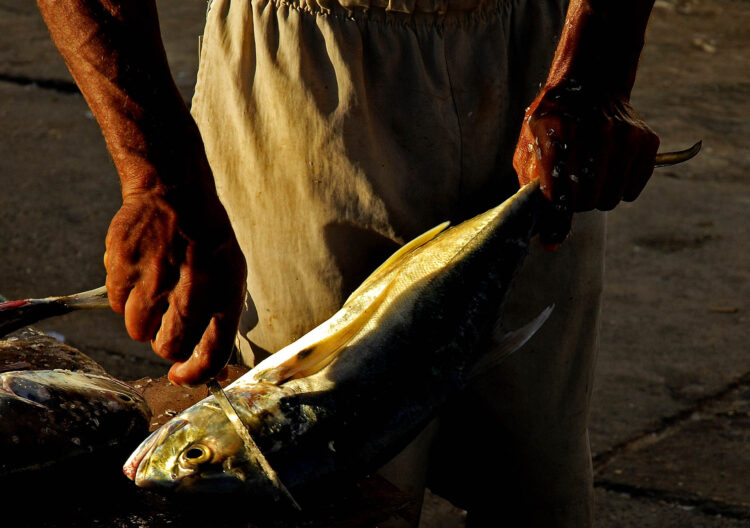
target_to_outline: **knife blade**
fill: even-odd
[[[254,441],[249,430],[242,420],[227,396],[219,384],[215,379],[211,379],[206,384],[210,393],[212,394],[242,441],[250,457],[261,469],[273,487],[289,500],[292,505],[296,510],[301,511],[301,508],[297,502],[286,487],[281,481],[278,476]]]

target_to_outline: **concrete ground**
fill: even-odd
[[[750,3],[746,0],[656,0],[633,103],[662,138],[663,150],[679,150],[703,138],[704,151],[690,164],[658,171],[637,203],[623,205],[609,215],[608,254],[599,363],[591,419],[591,435],[597,490],[597,527],[750,527],[750,260],[750,238],[746,225],[750,208],[750,154],[747,147],[750,134]],[[0,116],[5,129],[0,141],[0,293],[11,299],[77,292],[104,284],[103,243],[108,223],[119,204],[118,180],[98,129],[50,40],[32,1],[0,0]],[[167,366],[144,345],[129,341],[118,315],[103,312],[71,315],[39,325],[40,329],[56,332],[97,360],[114,375],[125,379],[164,374]],[[159,0],[165,42],[175,78],[186,99],[190,97],[197,67],[197,37],[202,31],[204,0]],[[423,526],[439,528],[462,527],[462,512],[430,495]]]

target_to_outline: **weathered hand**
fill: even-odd
[[[99,0],[37,0],[52,37],[101,128],[121,180],[123,204],[110,225],[106,246],[105,262],[110,305],[125,316],[127,330],[134,339],[151,342],[156,353],[177,363],[170,369],[170,380],[183,384],[198,384],[219,373],[229,357],[244,297],[246,265],[225,211],[220,203],[198,129],[171,76],[161,38],[155,1]]]
[[[660,138],[636,115],[628,102],[622,98],[588,92],[585,87],[569,81],[541,93],[527,110],[513,162],[522,186],[538,178],[542,191],[552,205],[543,213],[540,228],[542,244],[553,247],[563,241],[569,232],[573,213],[595,209],[610,210],[622,200],[632,201],[639,195],[652,173]]]
[[[105,263],[110,304],[116,313],[124,313],[127,330],[134,340],[151,341],[153,350],[159,355],[177,363],[170,368],[169,379],[175,383],[189,385],[199,384],[218,374],[229,359],[244,298],[246,270],[245,261],[225,213],[218,202],[209,207],[199,205],[203,200],[178,200],[153,192],[127,194],[122,206],[111,222],[106,241]]]

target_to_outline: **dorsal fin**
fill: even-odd
[[[434,238],[449,226],[450,222],[446,221],[413,239],[405,244],[395,252],[366,278],[358,288],[353,291],[347,299],[344,304],[345,305],[372,285],[374,282],[394,268],[407,254],[423,245]]]
[[[329,319],[296,341],[272,355],[254,368],[250,377],[256,382],[281,383],[286,380],[314,374],[331,362],[346,343],[358,332],[362,329],[382,303],[386,296],[392,280],[377,285],[378,281],[397,268],[407,255],[431,240],[448,227],[449,222],[444,222],[412,240],[400,248],[382,264],[349,296],[340,310]]]
[[[251,377],[255,382],[265,382],[278,384],[290,379],[313,374],[329,363],[349,340],[362,329],[382,303],[388,292],[390,284],[383,284],[379,291],[372,291],[356,306],[345,306],[329,319],[299,339],[267,358],[253,369]]]

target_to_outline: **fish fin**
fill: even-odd
[[[76,309],[101,309],[110,307],[106,286],[101,286],[101,287],[91,290],[63,297],[59,298],[68,307]]]
[[[412,240],[400,248],[375,270],[368,277],[346,300],[341,310],[331,318],[298,340],[275,353],[255,368],[252,377],[255,382],[281,383],[293,378],[311,375],[319,371],[332,361],[336,354],[370,319],[373,314],[382,303],[392,281],[382,285],[379,291],[369,291],[378,280],[397,267],[407,254],[427,243],[448,227],[449,222],[444,222]],[[352,304],[362,297],[363,308],[352,310]],[[367,296],[374,297],[367,300]]]
[[[45,405],[25,397],[19,396],[13,393],[13,396],[19,401],[21,401],[29,405],[45,410],[49,410],[49,407]]]
[[[29,371],[20,370],[22,371],[12,371],[4,372],[0,378],[0,393],[6,394],[23,403],[49,411],[49,407],[41,403],[20,395],[13,390],[12,380],[14,375],[18,374],[22,375]]]
[[[362,329],[386,298],[390,283],[383,286],[376,296],[359,310],[341,309],[334,316],[299,339],[275,353],[255,367],[252,377],[254,382],[265,382],[278,384],[290,379],[314,374],[333,360],[335,356],[349,341],[357,333]]]
[[[13,301],[0,302],[0,337],[41,320],[51,317],[65,314],[73,310],[95,308],[105,308],[109,307],[106,288],[102,287],[74,295],[59,297],[50,297],[39,299],[29,299]]]
[[[337,354],[329,354],[316,363],[310,366],[295,373],[294,378],[301,378],[313,375],[321,370],[331,363],[335,359]]]
[[[389,271],[395,268],[398,263],[403,259],[405,255],[418,248],[434,238],[448,227],[451,223],[446,221],[418,236],[405,244],[397,250],[365,279],[360,286],[353,291],[346,300],[344,304],[345,305],[372,285],[376,280],[384,275]]]
[[[496,367],[511,354],[522,347],[541,327],[546,321],[554,309],[554,304],[544,309],[535,319],[523,326],[513,331],[507,333],[502,330],[500,324],[497,324],[493,331],[496,343],[495,348],[480,359],[471,369],[467,379],[472,380],[477,378]]]

